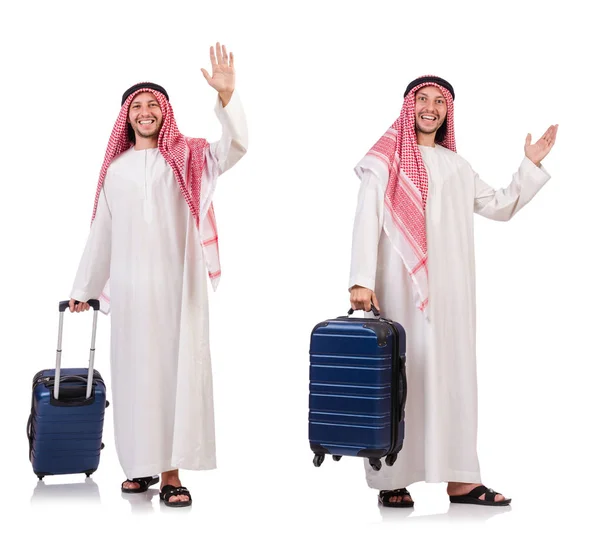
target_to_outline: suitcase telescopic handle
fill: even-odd
[[[99,300],[97,299],[91,299],[86,302],[95,310],[99,310],[100,306]],[[69,309],[69,305],[70,301],[66,300],[67,301],[60,301],[59,304],[59,312],[63,312]],[[77,304],[81,302],[76,300],[75,300],[76,305]]]
[[[59,302],[59,327],[56,360],[54,390],[53,392],[54,398],[58,400],[59,394],[62,347],[63,323],[65,310],[69,308],[69,300]],[[95,343],[97,324],[97,317],[100,306],[98,299],[91,299],[86,302],[94,309],[93,318],[92,335],[88,370],[86,394],[86,399],[90,398],[93,382],[93,376],[95,349]]]

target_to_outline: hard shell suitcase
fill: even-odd
[[[406,332],[399,323],[381,318],[377,310],[373,308],[376,318],[356,318],[343,316],[317,324],[311,333],[310,352],[309,418],[309,442],[314,455],[314,465],[319,467],[327,454],[331,454],[336,462],[343,456],[367,457],[372,469],[381,470],[381,459],[385,457],[386,465],[393,465],[402,447],[404,438],[404,417],[407,389],[405,364],[406,358]]]
[[[59,302],[59,333],[55,368],[40,371],[33,377],[33,386],[31,412],[27,426],[27,433],[29,444],[29,456],[34,472],[40,480],[47,475],[84,473],[89,476],[96,471],[99,465],[105,409],[108,405],[105,384],[99,372],[94,370],[95,339],[99,306],[99,300],[87,301],[94,310],[93,316],[92,337],[88,368],[71,368],[61,369],[62,336],[64,312],[69,306],[69,301]]]

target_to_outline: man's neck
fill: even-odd
[[[154,148],[158,147],[158,137],[146,138],[136,136],[136,141],[134,147],[135,150],[142,150]]]
[[[417,131],[417,144],[423,146],[434,147],[435,145],[435,137],[436,133],[427,134]]]

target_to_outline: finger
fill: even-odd
[[[547,138],[550,134],[552,130],[552,126],[550,126],[546,131],[542,137]]]
[[[528,133],[526,137],[525,146],[527,147],[531,145],[531,141],[532,137],[530,133]]]
[[[72,298],[69,302],[69,307],[71,314],[74,310],[74,301]]]
[[[550,145],[550,147],[553,143],[556,135],[556,127],[557,126],[553,125],[549,127],[547,136],[546,137]]]
[[[362,303],[360,299],[356,296],[352,298],[352,308],[355,310],[361,310],[362,308]]]
[[[372,300],[374,305],[377,309],[377,310],[381,311],[381,309],[377,298],[374,292],[372,295]]]
[[[551,146],[553,146],[556,140],[557,135],[558,125],[555,125],[552,136],[552,139]]]
[[[208,72],[204,69],[202,67],[201,71],[203,75],[206,80],[206,81],[210,83],[211,79],[211,77]]]
[[[216,47],[216,52],[217,62],[219,65],[223,63],[222,51],[220,43],[217,42]]]
[[[363,302],[363,309],[368,312],[370,312],[372,308],[371,303],[371,298],[369,297],[368,299],[364,299]]]
[[[228,55],[225,44],[224,46],[223,44],[222,49],[223,61],[227,66],[228,64]]]
[[[214,47],[211,46],[210,51],[210,57],[211,63],[213,70],[214,71],[217,65],[216,57],[215,55],[215,51]]]
[[[234,56],[232,52],[230,54],[230,67],[234,68]]]
[[[552,131],[550,128],[544,135],[543,137],[546,142],[551,142],[552,136]]]

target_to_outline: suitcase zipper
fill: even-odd
[[[403,410],[403,406],[406,398],[405,375],[405,369],[398,369],[402,364],[398,346],[399,338],[399,333],[392,321],[381,318],[379,320],[389,325],[394,333],[394,344],[392,358],[392,376],[399,375],[402,380],[403,396],[399,400],[399,385],[397,380],[393,381],[392,386],[392,404],[391,408],[392,426],[392,436],[390,449],[388,454],[392,454],[397,445],[398,427]]]
[[[38,385],[43,383],[48,384],[53,384],[54,382],[54,377],[50,376],[45,376],[47,377],[43,377],[37,378],[33,384],[33,388],[31,389],[35,389]],[[101,378],[96,377],[98,376],[94,376],[93,381],[95,381],[104,385],[105,385],[104,380]],[[61,380],[61,383],[64,379],[69,378],[69,374],[65,376],[61,376],[60,382]]]

